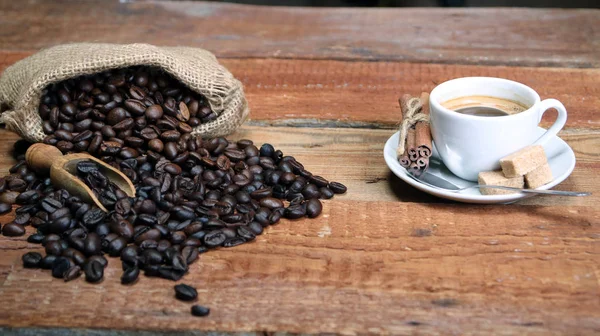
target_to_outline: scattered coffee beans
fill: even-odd
[[[185,284],[181,284],[174,286],[176,298],[183,301],[191,301],[196,299],[197,297],[197,292],[195,288]]]
[[[20,236],[26,233],[25,226],[34,227],[27,242],[43,245],[47,256],[32,251],[23,256],[23,267],[49,269],[54,277],[70,281],[84,274],[87,282],[102,281],[107,261],[104,255],[121,258],[122,266],[121,284],[135,283],[140,274],[177,281],[187,273],[190,265],[209,249],[236,246],[253,240],[269,226],[277,224],[282,219],[316,218],[322,211],[322,200],[347,191],[344,185],[312,174],[292,156],[286,156],[268,143],[258,147],[250,140],[230,141],[224,138],[204,139],[191,137],[193,127],[215,119],[217,115],[211,111],[203,97],[189,90],[164,74],[148,68],[130,68],[70,80],[50,86],[44,91],[39,110],[47,136],[43,142],[56,146],[64,153],[87,151],[123,172],[136,186],[136,197],[130,198],[116,186],[95,162],[83,161],[77,164],[77,175],[88,186],[107,209],[108,213],[52,185],[50,178],[36,175],[25,163],[24,153],[28,146],[23,140],[16,143],[14,153],[18,163],[10,169],[10,175],[0,178],[0,214],[10,212],[13,204],[19,205],[14,221],[4,225],[1,232],[6,236]],[[182,300],[194,300],[198,294],[192,286],[175,285],[176,297]],[[209,308],[197,305],[191,308],[194,316],[208,316]]]
[[[191,309],[191,314],[194,316],[202,317],[206,316],[210,314],[210,308],[199,305],[193,305]]]

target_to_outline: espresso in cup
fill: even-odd
[[[446,108],[462,114],[469,115],[487,117],[491,117],[504,116],[516,114],[527,110],[528,107],[517,101],[495,97],[472,95],[468,96],[455,98],[442,103],[440,104]]]

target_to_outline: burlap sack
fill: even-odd
[[[215,120],[195,127],[192,134],[196,136],[208,137],[223,136],[231,133],[245,121],[249,112],[242,85],[227,69],[220,65],[213,54],[203,49],[184,47],[160,47],[144,44],[119,45],[115,44],[80,43],[56,46],[39,52],[7,68],[0,78],[0,105],[8,106],[10,110],[4,112],[0,117],[0,122],[5,123],[8,129],[17,133],[27,140],[34,142],[42,141],[45,136],[42,129],[42,120],[37,112],[42,90],[50,84],[81,75],[96,73],[112,69],[138,65],[145,65],[159,67],[190,88],[206,97],[212,109],[219,116]]]

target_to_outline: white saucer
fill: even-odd
[[[528,194],[520,193],[505,195],[483,195],[475,188],[466,190],[459,193],[433,188],[418,182],[407,175],[407,171],[398,162],[396,156],[396,151],[399,133],[395,132],[387,141],[384,148],[384,156],[386,163],[392,172],[406,183],[422,191],[438,197],[466,203],[493,204],[498,203],[510,203],[525,198],[535,196],[535,194]],[[537,189],[543,190],[550,189],[562,182],[570,175],[574,168],[576,160],[573,150],[561,139],[555,136],[544,146],[553,175],[556,178],[551,182]],[[441,177],[460,187],[466,187],[477,184],[473,182],[464,180],[453,174],[442,164],[440,168],[436,168],[435,171],[428,170],[428,172]],[[441,161],[437,152],[434,147],[432,158],[437,159]],[[537,130],[540,136],[547,130],[539,127]]]

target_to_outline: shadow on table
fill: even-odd
[[[390,171],[387,176],[388,185],[390,189],[399,200],[403,202],[426,203],[457,204],[461,204],[460,202],[444,199],[430,195],[415,188],[405,182],[399,178]]]

